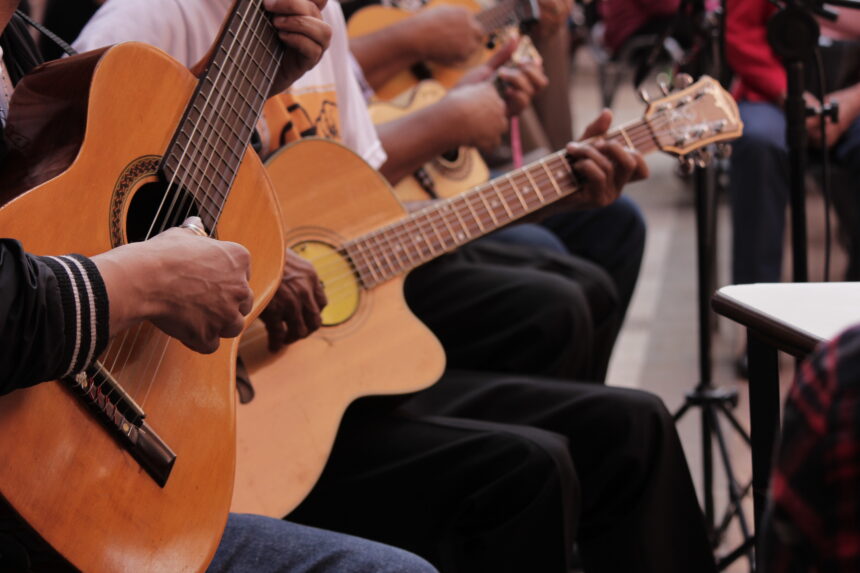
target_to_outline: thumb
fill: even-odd
[[[519,42],[519,38],[511,38],[501,47],[495,52],[491,56],[487,61],[485,65],[489,67],[492,70],[497,70],[507,62],[510,60],[517,47]]]
[[[612,121],[612,112],[608,109],[604,109],[597,118],[590,123],[585,130],[580,139],[582,141],[605,134],[608,130]]]

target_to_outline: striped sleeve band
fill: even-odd
[[[87,258],[80,255],[69,255],[57,257],[40,257],[42,261],[51,268],[57,280],[63,305],[66,343],[63,362],[67,367],[62,377],[70,376],[87,368],[99,355],[107,345],[109,334],[109,304],[105,285],[95,264]]]

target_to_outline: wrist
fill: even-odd
[[[159,314],[159,299],[155,282],[162,276],[147,248],[143,248],[141,244],[122,246],[91,258],[102,277],[110,306],[110,330],[112,335],[143,320],[149,319]]]

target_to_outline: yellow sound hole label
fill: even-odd
[[[322,313],[323,326],[332,326],[340,324],[350,319],[357,311],[360,299],[360,285],[352,266],[346,255],[333,246],[317,241],[306,241],[291,247],[294,251],[313,265],[323,285],[328,301],[327,305]]]

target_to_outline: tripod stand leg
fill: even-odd
[[[735,476],[724,434],[717,418],[717,413],[722,410],[706,409],[707,414],[711,419],[711,423],[720,451],[721,459],[725,470],[728,483],[728,490],[732,504],[737,510],[736,516],[740,527],[744,542],[752,538],[749,529],[747,521],[743,513],[740,509],[742,501],[742,493]],[[747,553],[751,566],[754,558],[753,548],[751,546]]]
[[[703,470],[703,506],[708,531],[713,538],[715,522],[714,507],[713,484],[713,464],[711,435],[712,433],[711,422],[707,407],[703,407],[701,411],[701,426]],[[712,539],[712,543],[716,542],[716,539]]]

